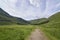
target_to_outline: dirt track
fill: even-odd
[[[31,34],[29,38],[27,39],[30,40],[48,40],[48,38],[44,35],[45,34],[38,29],[35,29]]]

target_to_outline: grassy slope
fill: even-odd
[[[31,25],[6,25],[4,26],[0,26],[0,40],[25,40],[25,39],[30,33],[32,31],[36,28]]]
[[[49,18],[50,20],[50,22],[46,24],[40,25],[43,27],[41,27],[43,30],[47,35],[50,39],[51,40],[60,40],[60,12],[54,15]]]
[[[41,25],[39,24],[47,23],[49,20],[46,18],[40,18],[42,19],[38,19],[32,20],[31,19],[30,24],[35,25]]]

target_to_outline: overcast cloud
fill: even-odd
[[[39,18],[48,17],[59,11],[60,11],[60,0],[0,0],[0,7],[10,14],[11,15],[18,17],[20,17],[24,19],[29,20]]]

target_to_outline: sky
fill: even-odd
[[[0,0],[0,8],[1,8],[5,11],[9,13],[10,15],[22,18],[26,20],[31,20],[39,18],[47,18],[56,13],[56,12],[60,12],[60,0]]]

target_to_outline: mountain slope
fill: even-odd
[[[46,34],[47,36],[48,34],[48,37],[52,40],[60,40],[60,12],[57,13],[53,15],[49,18],[49,22],[46,24],[41,25],[43,30]]]
[[[49,19],[49,22],[43,25],[46,27],[54,27],[58,28],[59,27],[60,29],[60,12],[56,13],[47,19]]]
[[[49,18],[50,20],[56,22],[60,22],[60,12],[57,13],[53,15]]]
[[[30,24],[37,25],[43,24],[48,22],[50,21],[46,18],[42,18],[40,19],[31,20],[30,23]]]
[[[0,24],[27,24],[29,23],[25,20],[21,18],[15,17],[14,17],[10,15],[6,12],[0,8]]]
[[[46,24],[49,25],[51,27],[59,27],[60,25],[60,12],[57,13],[53,15],[49,18],[49,22]]]

